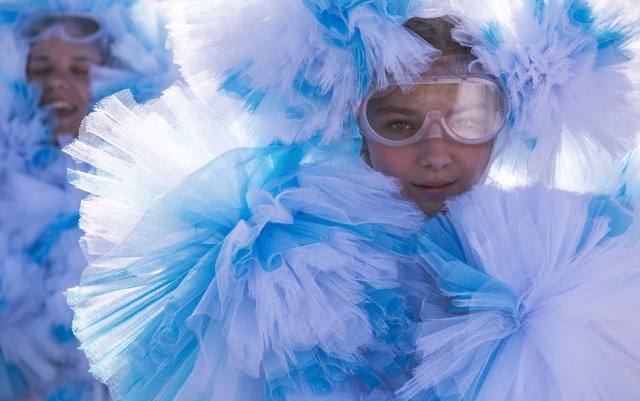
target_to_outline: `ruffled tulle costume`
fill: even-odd
[[[78,227],[80,200],[86,195],[67,182],[67,170],[73,163],[70,157],[52,144],[52,128],[49,122],[49,110],[39,105],[41,92],[38,88],[27,83],[25,74],[29,45],[16,35],[16,24],[35,13],[58,12],[98,14],[112,38],[113,56],[120,59],[117,67],[101,67],[92,81],[92,98],[96,99],[130,86],[140,101],[157,95],[176,79],[178,69],[171,64],[171,53],[156,51],[164,47],[165,35],[161,27],[159,10],[150,3],[109,1],[93,2],[4,1],[0,7],[0,33],[5,61],[0,68],[0,146],[0,322],[0,400],[66,400],[71,401],[108,399],[107,390],[88,373],[89,367],[85,356],[77,350],[78,343],[71,330],[72,315],[63,294],[66,289],[77,284],[87,262],[78,242],[82,232]],[[136,13],[148,14],[152,24],[140,23]],[[146,59],[144,63],[134,62],[134,53]],[[74,165],[84,171],[89,167]]]
[[[638,238],[629,234],[637,229],[637,216],[614,199],[606,196],[582,195],[536,187],[506,191],[488,187],[479,188],[450,203],[447,216],[441,215],[425,224],[418,250],[441,289],[450,299],[448,310],[453,316],[443,319],[427,319],[420,325],[416,342],[420,362],[413,377],[398,393],[398,399],[460,400],[636,400],[640,384],[640,356],[637,288],[640,284],[640,272],[637,267]]]
[[[588,2],[507,2],[486,6],[475,1],[344,1],[239,1],[235,4],[190,0],[171,11],[171,43],[187,83],[168,90],[160,100],[138,106],[127,92],[105,100],[88,119],[82,136],[65,151],[94,170],[70,172],[70,181],[91,194],[81,205],[82,245],[91,262],[79,286],[68,290],[67,300],[75,312],[74,329],[91,364],[91,372],[121,400],[305,400],[478,399],[547,400],[604,399],[608,391],[623,400],[637,392],[638,353],[635,292],[639,283],[632,265],[638,250],[634,209],[617,198],[574,194],[551,188],[562,169],[560,143],[573,140],[582,149],[600,148],[612,158],[625,154],[635,142],[637,77],[624,72],[634,52],[626,47],[636,34],[613,13],[596,19]],[[484,68],[502,81],[513,111],[507,129],[498,135],[489,180],[505,186],[543,180],[541,184],[522,189],[479,188],[448,205],[448,213],[427,221],[395,180],[373,171],[358,158],[356,110],[370,87],[416,78],[440,53],[400,25],[411,16],[454,15],[464,23],[454,36],[471,47]],[[586,99],[596,94],[618,101],[612,117],[604,121],[598,101],[575,104],[566,99]]]
[[[49,333],[49,328],[54,327],[53,318],[33,319],[40,316],[46,300],[46,276],[36,261],[32,260],[26,251],[38,239],[39,233],[46,229],[46,221],[54,219],[57,213],[56,206],[44,204],[33,197],[32,191],[36,189],[40,192],[48,190],[48,186],[28,174],[27,158],[39,159],[39,142],[48,135],[41,122],[45,112],[38,112],[36,94],[24,85],[24,97],[15,97],[13,91],[5,87],[2,91],[3,98],[8,100],[0,109],[1,116],[0,131],[2,135],[2,163],[0,167],[0,266],[0,384],[0,400],[14,400],[26,393],[28,386],[26,377],[33,380],[50,380],[55,374],[55,369],[44,361],[63,358],[62,351],[54,346],[55,340]],[[33,221],[29,226],[22,226],[22,222],[29,213]],[[19,117],[16,116],[16,110],[27,111]],[[5,38],[5,44],[10,44],[9,39]],[[20,204],[13,200],[20,199]]]
[[[401,195],[398,183],[369,169],[358,159],[354,110],[373,79],[381,80],[417,74],[435,51],[402,28],[408,2],[380,2],[333,4],[309,2],[275,2],[257,7],[250,2],[209,10],[217,5],[194,1],[184,8],[186,25],[172,21],[172,43],[190,87],[174,87],[159,100],[138,107],[126,93],[105,101],[88,120],[83,136],[65,150],[73,156],[96,167],[92,173],[73,173],[70,178],[78,187],[93,193],[83,204],[80,226],[85,230],[84,248],[94,260],[84,274],[81,285],[68,291],[68,300],[75,312],[74,330],[92,364],[91,372],[107,384],[117,400],[229,400],[388,399],[407,377],[411,364],[411,328],[417,317],[400,292],[399,261],[414,257],[410,237],[421,228],[422,213]],[[213,16],[252,22],[228,33],[210,21]],[[267,42],[260,41],[276,27],[282,44],[265,52]],[[382,37],[408,46],[392,48],[376,48]],[[235,49],[224,42],[240,43],[247,37],[254,38]],[[297,13],[301,19],[290,19],[286,10]],[[217,58],[208,55],[214,41]],[[213,90],[216,86],[232,98],[225,97]],[[262,63],[276,64],[266,70]]]
[[[410,338],[402,337],[415,318],[395,289],[398,284],[397,261],[410,254],[406,242],[421,216],[411,203],[395,199],[396,183],[382,176],[364,173],[356,156],[342,160],[325,149],[309,150],[308,145],[239,149],[225,153],[181,180],[178,186],[158,196],[127,238],[85,272],[81,286],[68,291],[69,304],[76,310],[75,332],[92,364],[92,372],[108,384],[118,399],[239,399],[311,399],[325,396],[331,399],[360,399],[377,388],[389,388],[386,377],[395,378],[409,367]],[[93,250],[102,248],[93,224],[86,234]],[[344,213],[346,205],[359,204],[359,212]],[[383,211],[390,206],[399,212],[388,219]],[[86,176],[79,181],[91,187],[96,180]],[[350,188],[343,185],[347,179],[354,183]],[[122,180],[120,175],[108,179]]]

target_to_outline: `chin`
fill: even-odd
[[[78,136],[78,132],[77,128],[76,130],[69,128],[64,127],[60,127],[60,128],[55,130],[53,133],[53,141],[55,144],[59,144],[59,139],[62,137],[71,137],[75,138]]]
[[[80,124],[71,123],[69,124],[60,124],[53,130],[54,136],[61,135],[61,134],[68,135],[70,134],[74,136],[77,136],[79,132]]]
[[[420,208],[427,217],[432,217],[441,212],[445,209],[444,202],[440,201],[428,201],[426,202],[422,202],[418,204]]]

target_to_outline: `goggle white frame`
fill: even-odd
[[[33,43],[52,36],[59,37],[66,42],[76,44],[84,44],[93,42],[99,39],[103,39],[107,40],[107,36],[105,33],[103,21],[97,16],[92,14],[84,13],[50,12],[45,12],[32,15],[20,21],[16,27],[16,32],[19,37],[25,40],[29,43]],[[80,37],[70,36],[64,27],[64,20],[73,20],[73,19],[90,21],[98,26],[96,32]],[[39,34],[32,34],[29,32],[35,29],[33,28],[47,18],[55,20],[49,27],[45,28]]]
[[[503,112],[501,121],[495,124],[494,128],[483,137],[474,139],[465,138],[458,135],[449,128],[443,116],[438,122],[444,129],[447,135],[457,142],[472,145],[484,143],[494,139],[506,124],[506,120],[509,113],[509,104],[503,91],[501,86],[489,78],[477,77],[426,76],[414,82],[403,84],[395,83],[388,87],[403,86],[411,86],[425,84],[445,84],[476,83],[489,86],[498,94]],[[369,100],[377,93],[385,89],[376,89],[369,92],[360,105],[358,115],[358,119],[361,131],[365,138],[384,145],[394,147],[400,147],[409,145],[420,142],[427,137],[429,128],[432,122],[429,117],[431,110],[426,116],[422,126],[415,134],[408,138],[400,140],[394,140],[383,137],[377,133],[370,125],[366,116],[366,110]]]

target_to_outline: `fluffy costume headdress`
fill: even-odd
[[[506,134],[510,141],[495,168],[510,173],[514,172],[527,180],[541,181],[575,189],[574,179],[587,183],[583,176],[601,176],[597,170],[608,167],[602,162],[621,157],[637,142],[640,128],[640,67],[638,55],[639,38],[638,11],[636,5],[628,1],[599,2],[580,0],[546,1],[498,1],[480,5],[471,1],[452,1],[452,8],[463,20],[462,26],[456,33],[457,39],[474,47],[474,52],[485,69],[501,79],[512,104],[511,125]]]
[[[371,85],[383,85],[389,79],[405,80],[420,73],[437,54],[435,49],[400,26],[419,2],[406,0],[384,1],[297,1],[275,0],[270,2],[242,1],[231,6],[223,3],[198,1],[177,5],[170,14],[170,30],[177,61],[181,66],[184,77],[196,94],[205,99],[220,90],[240,99],[245,109],[258,119],[249,129],[264,142],[279,140],[286,143],[303,141],[318,135],[323,143],[357,135],[356,109]]]

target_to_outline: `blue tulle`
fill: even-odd
[[[599,23],[594,12],[593,7],[583,0],[578,1],[566,1],[567,13],[576,23],[582,25],[585,35],[593,36],[597,42],[597,48],[596,65],[600,68],[621,63],[629,60],[633,57],[627,48],[629,42],[633,40],[633,28],[617,22],[608,22],[604,24]]]
[[[416,317],[395,288],[397,281],[392,255],[406,256],[413,251],[410,239],[411,223],[406,228],[374,222],[379,218],[342,209],[345,203],[355,199],[334,199],[335,207],[326,202],[335,196],[321,179],[329,170],[338,175],[328,180],[338,186],[341,174],[354,174],[363,167],[355,155],[339,150],[315,150],[317,142],[294,146],[275,146],[264,149],[240,149],[229,152],[186,178],[178,187],[162,196],[128,238],[104,259],[86,272],[80,287],[70,290],[67,299],[76,312],[75,331],[93,364],[92,372],[109,385],[116,396],[124,400],[153,399],[188,399],[214,391],[222,369],[241,367],[234,380],[245,380],[263,388],[264,400],[278,400],[307,393],[316,396],[360,392],[359,398],[407,371],[411,361],[410,338],[406,333]],[[344,345],[337,342],[333,330],[322,335],[316,302],[333,302],[344,323],[361,325]],[[299,338],[288,322],[299,307],[299,331],[310,335],[307,339]],[[119,294],[112,304],[91,304],[109,293]],[[332,264],[352,263],[364,271],[350,273],[346,265],[333,272]],[[313,249],[326,253],[325,260],[306,261]],[[299,290],[308,291],[308,304],[296,305]],[[104,341],[125,334],[131,338],[119,345]],[[419,214],[408,204],[398,203],[409,212],[420,222]],[[164,238],[178,235],[181,240],[163,247]],[[382,259],[370,266],[361,264],[375,256]],[[240,338],[248,333],[261,333],[262,338]],[[203,387],[194,383],[202,380],[212,382]],[[357,274],[346,283],[344,275]],[[345,245],[356,254],[346,253]],[[233,385],[217,383],[219,388]],[[297,275],[300,282],[289,281]]]
[[[69,213],[61,213],[47,228],[40,237],[31,247],[28,252],[35,261],[39,263],[43,262],[51,248],[64,231],[77,227],[79,216],[77,212],[73,212]]]
[[[418,252],[425,261],[424,266],[450,301],[447,307],[450,317],[428,319],[420,325],[417,346],[421,361],[413,377],[398,394],[401,399],[453,400],[596,399],[616,393],[615,399],[631,400],[640,383],[632,374],[626,379],[611,370],[638,369],[635,360],[640,350],[631,340],[640,328],[628,312],[635,308],[634,288],[640,284],[640,275],[629,261],[637,255],[637,239],[629,235],[637,224],[636,215],[611,197],[563,193],[538,187],[503,192],[489,188],[477,189],[451,204],[449,213],[428,221],[418,242]],[[587,306],[588,301],[599,306]]]
[[[1,351],[0,349],[0,401],[12,401],[18,399],[24,395],[28,389],[24,379],[21,374],[19,369],[13,364],[6,362]]]
[[[58,388],[54,391],[42,397],[39,401],[90,401],[96,399],[101,399],[104,395],[93,394],[96,389],[92,387],[92,383],[89,381],[74,382],[73,381]]]

